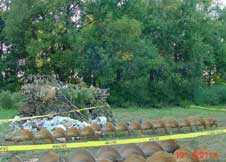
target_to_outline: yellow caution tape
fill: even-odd
[[[198,106],[193,105],[189,107],[191,108],[200,109],[204,110],[213,111],[226,112],[226,109],[219,108],[221,109],[215,108],[210,108],[199,106]]]
[[[80,109],[76,109],[69,111],[65,112],[55,113],[44,115],[37,116],[27,117],[20,118],[8,119],[0,119],[0,124],[5,123],[20,121],[35,119],[49,117],[61,114],[66,114],[74,112],[79,112],[87,110],[97,109],[98,108],[102,107],[104,106],[99,106],[97,107],[92,107]]]
[[[140,143],[152,141],[162,141],[176,139],[183,139],[200,137],[205,136],[213,136],[217,135],[224,134],[226,133],[226,129],[221,129],[221,130],[201,131],[202,132],[187,133],[171,135],[154,136],[150,137],[138,138],[124,139],[106,140],[96,141],[78,142],[70,143],[52,144],[48,144],[28,145],[18,145],[4,146],[0,146],[0,152],[13,152],[26,151],[45,150],[54,150],[65,149],[80,148],[97,147],[109,145],[119,145],[136,143]]]

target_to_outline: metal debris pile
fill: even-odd
[[[26,101],[19,111],[20,115],[26,117],[31,116],[44,115],[54,113],[60,113],[86,107],[98,107],[98,109],[93,109],[92,111],[74,112],[70,113],[70,117],[80,120],[87,120],[94,117],[101,116],[105,116],[109,119],[112,119],[112,113],[109,105],[106,100],[109,95],[109,89],[100,89],[100,88],[88,85],[80,79],[79,81],[74,84],[66,83],[58,80],[56,76],[34,75],[36,76],[30,76],[26,79],[24,81],[23,85],[21,89],[22,94],[26,97]]]
[[[37,130],[41,128],[45,128],[49,131],[51,132],[53,130],[57,128],[61,128],[64,130],[68,129],[69,128],[74,128],[81,129],[91,125],[93,123],[95,123],[99,125],[106,125],[107,121],[107,119],[105,116],[101,116],[89,121],[90,122],[76,120],[69,117],[60,116],[56,116],[50,119],[46,118],[41,119],[37,119],[27,120],[27,121],[23,123],[19,122],[15,122],[17,121],[11,123],[10,126],[14,131],[17,129],[25,129],[29,130],[34,133],[38,131]],[[17,118],[19,117],[14,117]]]

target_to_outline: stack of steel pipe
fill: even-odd
[[[105,126],[101,126],[95,123],[91,124],[88,126],[81,129],[75,128],[76,127],[68,128],[65,130],[62,128],[56,128],[49,132],[46,128],[41,128],[35,133],[27,129],[21,129],[19,135],[13,135],[9,137],[6,137],[6,141],[11,141],[17,143],[17,142],[30,141],[34,144],[39,142],[44,141],[48,143],[54,143],[62,139],[65,141],[81,140],[100,139],[103,137],[110,136],[115,137],[120,134],[123,133],[124,136],[140,134],[147,135],[159,133],[169,134],[176,130],[177,133],[184,132],[186,128],[189,131],[193,131],[201,128],[206,129],[219,126],[216,119],[210,117],[206,118],[198,117],[189,117],[182,120],[168,119],[161,119],[140,121],[136,121],[125,123],[116,123],[108,122]]]
[[[162,142],[150,142],[138,144],[121,145],[123,146],[117,148],[112,146],[106,146],[102,147],[94,154],[87,150],[77,150],[71,153],[69,156],[65,157],[60,156],[56,153],[52,151],[45,152],[35,161],[40,162],[200,162],[204,160],[204,158],[193,153],[189,150],[185,148],[179,146],[175,140],[169,140]],[[10,162],[22,162],[22,159],[17,156],[13,156]],[[205,158],[205,160],[210,160],[215,161],[210,156],[209,158]]]

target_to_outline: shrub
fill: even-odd
[[[194,96],[194,100],[196,104],[205,104],[210,105],[225,104],[226,102],[226,85],[222,84],[217,84],[219,85],[214,85],[210,87],[202,87],[196,90]]]
[[[96,89],[94,88],[83,85],[83,86],[69,84],[67,88],[64,89],[63,93],[66,97],[70,99],[71,102],[75,105],[84,107],[90,105],[95,105],[96,100],[95,95],[96,97]]]
[[[12,108],[16,109],[20,108],[24,103],[25,99],[20,93],[15,92],[13,93],[9,91],[4,91],[0,92],[0,108],[5,109],[14,109]]]
[[[117,85],[113,87],[112,86],[111,95],[109,99],[109,102],[115,106],[125,107],[134,106],[134,105],[139,106],[144,106],[150,104],[151,100],[149,96],[149,93],[147,80],[148,79],[140,77],[142,78],[138,78],[125,81],[121,82]]]

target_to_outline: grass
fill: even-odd
[[[0,119],[8,119],[12,118],[16,115],[17,111],[14,109],[10,109],[6,110],[0,109]],[[7,131],[9,127],[8,123],[3,123],[1,124],[0,122],[0,142],[1,142],[4,135]]]
[[[0,119],[7,119],[12,118],[16,115],[17,111],[18,110],[12,109],[5,110],[1,109],[0,110]]]
[[[145,108],[133,107],[129,107],[127,108],[113,108],[112,110],[115,117],[115,118],[119,120],[119,121],[125,119],[130,120],[134,120],[144,118],[154,118],[152,119],[163,117],[172,117],[183,118],[189,116],[211,116],[216,117],[220,120],[225,118],[225,114],[221,112],[208,111],[204,111],[200,109],[183,108],[179,107],[159,108],[161,109],[151,108]],[[14,109],[12,109],[6,110],[0,109],[0,119],[9,119],[14,117],[17,113],[18,112]],[[213,108],[221,108],[226,108],[226,106],[214,106]],[[208,107],[211,108],[213,107],[211,106]]]
[[[175,118],[179,119],[180,118],[184,118],[190,116],[200,116],[204,117],[211,116],[216,118],[219,120],[225,120],[225,113],[212,111],[208,111],[199,109],[183,108],[179,107],[173,107],[157,109],[153,108],[144,108],[130,107],[125,109],[119,108],[114,108],[113,111],[114,115],[116,118],[116,119],[120,121],[126,119],[127,121],[130,120],[150,119],[165,118]]]

